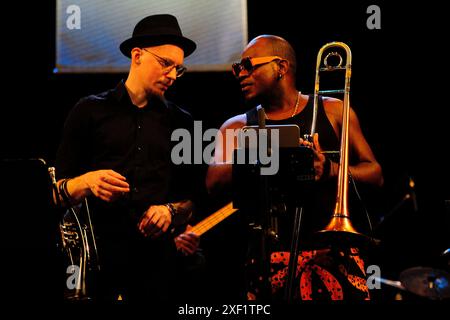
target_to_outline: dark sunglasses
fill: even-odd
[[[243,58],[240,62],[233,63],[232,66],[232,70],[235,77],[239,77],[240,72],[245,69],[249,75],[255,68],[255,66],[265,64],[271,62],[275,60],[280,60],[284,59],[278,56],[266,56],[264,57],[259,57],[253,58],[247,57]]]

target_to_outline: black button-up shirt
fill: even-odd
[[[151,99],[144,108],[138,108],[132,102],[122,80],[115,88],[97,95],[92,95],[80,100],[70,113],[66,121],[62,140],[57,155],[56,164],[58,178],[73,177],[90,171],[104,169],[111,169],[125,176],[130,186],[130,194],[121,202],[128,207],[133,207],[141,212],[153,204],[160,204],[178,200],[189,197],[190,181],[189,172],[183,167],[173,165],[171,159],[171,151],[173,144],[171,140],[172,131],[177,128],[192,130],[193,121],[190,115],[170,102],[157,99]]]

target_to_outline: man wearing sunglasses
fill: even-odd
[[[329,220],[333,211],[336,195],[336,179],[338,171],[338,163],[326,158],[322,151],[339,151],[342,122],[343,101],[334,98],[320,97],[319,102],[316,132],[312,143],[300,140],[299,144],[309,145],[313,150],[315,175],[314,192],[305,205],[305,212],[302,219],[300,244],[305,250],[300,253],[299,273],[295,280],[294,299],[369,299],[368,291],[364,284],[365,280],[364,267],[361,259],[349,252],[320,251],[308,238],[313,232],[323,229]],[[313,104],[313,96],[301,93],[296,87],[296,58],[294,50],[287,41],[277,36],[263,35],[252,40],[242,52],[241,61],[232,65],[232,71],[238,82],[246,101],[253,105],[260,105],[265,109],[266,125],[296,124],[304,131],[311,127]],[[225,122],[220,129],[221,133],[216,141],[214,163],[209,166],[206,182],[210,194],[221,192],[230,187],[232,176],[232,151],[237,148],[235,139],[227,139],[226,130],[238,130],[247,125],[258,125],[258,114],[256,107],[247,112],[233,117]],[[349,131],[351,156],[350,171],[354,180],[380,187],[383,183],[382,170],[362,133],[356,114],[351,110]],[[280,234],[284,234],[272,248],[271,262],[272,292],[275,299],[283,297],[290,243],[290,238],[292,226],[293,208],[287,208],[287,213],[279,219],[278,227]],[[350,268],[343,271],[338,267],[344,264]],[[253,291],[249,296],[258,298]],[[302,290],[297,286],[302,282]],[[322,258],[322,263],[315,263]]]
[[[81,99],[71,112],[65,124],[63,136],[57,155],[57,173],[61,199],[67,206],[79,204],[85,197],[90,198],[95,230],[98,235],[98,244],[101,269],[98,295],[100,299],[114,300],[118,298],[136,300],[168,300],[173,286],[176,250],[192,255],[198,246],[199,239],[195,234],[186,232],[175,241],[171,230],[175,227],[186,224],[192,213],[192,190],[199,190],[190,183],[195,181],[191,168],[173,165],[171,161],[171,132],[178,128],[193,129],[193,120],[188,113],[165,99],[165,93],[186,70],[183,64],[184,58],[192,54],[197,46],[193,41],[183,36],[177,20],[174,16],[166,14],[147,16],[135,26],[132,37],[121,43],[120,50],[127,57],[131,59],[128,77],[111,90]]]

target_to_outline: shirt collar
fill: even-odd
[[[125,81],[122,79],[118,84],[113,90],[113,93],[115,97],[120,104],[134,106],[125,85]],[[143,108],[145,109],[150,105],[152,106],[163,107],[166,109],[170,108],[169,107],[169,103],[165,98],[161,99],[158,98],[153,96],[153,97],[148,98],[148,102],[146,107]]]

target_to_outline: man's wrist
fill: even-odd
[[[174,225],[178,225],[185,224],[190,218],[192,214],[193,209],[193,205],[192,201],[188,200],[180,200],[182,201],[167,203],[165,206],[171,211],[172,217],[172,222]]]
[[[72,180],[70,178],[66,178],[61,180],[58,186],[58,192],[60,197],[65,205],[70,206],[72,205],[72,198],[69,192],[68,191],[67,184],[69,180]]]
[[[176,213],[175,207],[174,207],[172,203],[168,203],[164,205],[168,208],[168,209],[172,219],[175,217]]]

